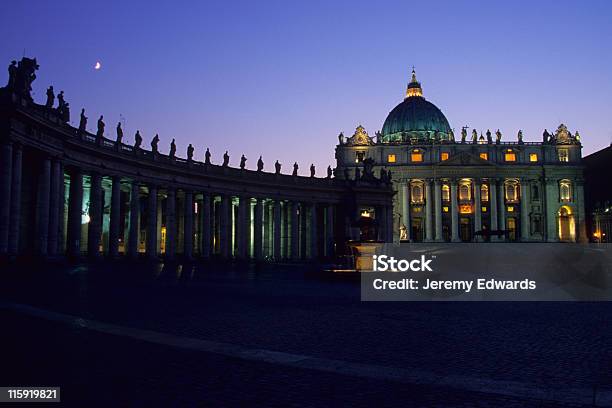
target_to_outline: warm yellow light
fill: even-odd
[[[389,154],[387,158],[387,161],[390,163],[395,163],[396,161],[396,155],[394,154]]]
[[[417,149],[415,150],[413,150],[411,154],[411,161],[414,162],[422,162],[423,160],[423,155],[421,151]]]
[[[512,206],[508,206],[507,209],[508,212],[514,212],[514,207]]]
[[[469,214],[472,212],[472,208],[471,205],[467,204],[462,204],[464,205],[460,205],[459,210],[460,213],[463,214]]]
[[[370,213],[366,210],[362,210],[364,211],[361,211],[361,216],[364,217],[368,217],[368,218],[370,217]]]
[[[512,151],[510,150],[505,153],[505,161],[508,162],[515,162],[516,160],[516,154]]]
[[[449,159],[449,153],[447,152],[442,152],[441,155],[441,161],[445,161]]]
[[[488,153],[480,153],[480,155],[479,155],[481,159],[486,160],[488,160]]]
[[[487,207],[483,207],[485,206],[481,207],[482,212],[487,212]]]
[[[449,211],[449,207],[448,206],[444,206],[443,208],[443,212],[448,212]]]
[[[529,155],[530,161],[531,162],[537,162],[538,160],[538,155],[536,153],[532,153]]]

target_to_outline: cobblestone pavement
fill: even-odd
[[[95,266],[37,266],[4,268],[0,283],[0,299],[119,325],[243,346],[357,363],[407,369],[460,378],[518,382],[545,390],[578,388],[598,392],[612,389],[611,305],[607,303],[369,303],[359,302],[359,282],[351,277],[331,277],[289,266],[261,269],[214,266],[185,268],[99,264]],[[4,311],[0,316],[4,328],[3,350],[10,350],[8,364],[1,370],[2,384],[60,383],[67,391],[63,392],[64,401],[112,406],[119,400],[126,406],[194,406],[245,406],[325,406],[334,402],[354,406],[569,406],[560,401],[544,401],[428,385],[405,384],[243,360],[163,346],[61,325]],[[113,391],[91,400],[96,382],[102,383]]]

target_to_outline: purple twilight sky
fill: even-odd
[[[229,150],[232,165],[237,166],[241,153],[248,155],[248,168],[254,168],[261,153],[269,171],[278,158],[286,173],[297,160],[304,175],[313,161],[320,176],[333,161],[338,132],[350,136],[359,123],[372,135],[381,128],[386,115],[402,98],[411,68],[414,64],[426,98],[442,110],[457,133],[464,124],[480,131],[501,129],[505,139],[514,139],[521,128],[527,140],[540,140],[543,129],[553,130],[563,121],[571,131],[580,130],[585,155],[609,145],[612,139],[612,23],[612,1],[414,2],[382,2],[188,1],[183,2],[81,1],[16,1],[6,4],[0,14],[0,62],[6,64],[25,55],[38,58],[40,69],[34,87],[35,99],[43,104],[46,86],[53,84],[57,92],[63,89],[71,106],[73,123],[78,123],[79,108],[85,107],[92,131],[100,114],[104,114],[108,136],[113,138],[117,120],[124,120],[126,141],[132,144],[134,131],[140,129],[147,147],[153,135],[159,132],[164,153],[173,136],[182,157],[188,143],[193,143],[199,160],[208,145],[217,164],[225,150]],[[101,61],[101,70],[94,70],[95,61]]]

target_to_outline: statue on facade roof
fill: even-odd
[[[187,157],[188,161],[192,161],[193,160],[194,148],[191,143],[190,143],[187,148]]]
[[[116,129],[116,133],[117,137],[116,142],[119,148],[121,146],[123,137],[123,131],[121,126],[121,122],[118,122]]]
[[[151,145],[150,143],[153,153],[158,153],[158,149],[159,137],[157,133],[153,139],[152,138]]]
[[[331,178],[333,173],[332,170],[331,166],[329,165],[327,169],[327,178],[329,179]]]
[[[577,129],[574,136],[574,137],[576,141],[576,142],[580,143],[581,139],[580,135]]]
[[[49,109],[53,108],[55,97],[53,86],[52,85],[47,89],[46,94],[47,98],[45,106]]]
[[[467,128],[468,127],[464,126],[461,131],[461,143],[466,143],[467,133]]]
[[[500,144],[502,136],[502,134],[499,129],[498,129],[495,134],[496,134],[496,144]]]
[[[293,166],[293,171],[292,175],[295,176],[299,175],[298,174],[298,169],[299,167],[297,162],[295,162]]]
[[[263,171],[264,167],[264,163],[261,154],[258,160],[257,166],[257,170],[259,171]]]
[[[103,115],[101,115],[97,122],[97,130],[96,137],[98,138],[102,138],[104,135],[105,124],[103,120]]]
[[[454,131],[455,130],[451,129],[449,131],[449,140],[453,142],[455,142],[455,138]]]
[[[9,78],[7,86],[10,89],[15,89],[17,74],[17,69],[18,71],[17,64],[17,60],[12,60],[8,68]]]
[[[223,156],[223,161],[222,165],[223,167],[227,167],[229,164],[229,155],[227,149]]]
[[[210,163],[211,165],[211,154],[209,150],[209,148],[207,148],[205,154],[205,164],[209,165]]]
[[[240,166],[239,164],[240,169],[245,169],[247,159],[243,153],[240,160]]]
[[[392,173],[390,169],[387,172],[387,182],[390,183],[391,183],[392,179]]]
[[[316,170],[314,164],[312,163],[310,167],[310,177],[315,177],[315,174]]]
[[[519,144],[523,144],[523,134],[522,130],[519,130],[517,135],[518,141]]]
[[[550,135],[546,128],[543,133],[543,143],[548,143],[550,140]]]
[[[280,174],[281,172],[281,165],[278,160],[276,160],[275,165],[275,172],[276,174]]]
[[[343,132],[340,132],[338,136],[339,144],[342,145],[344,144],[344,137]]]
[[[137,130],[135,136],[135,142],[134,147],[135,149],[139,149],[141,147],[142,143],[143,140],[141,135],[140,134],[139,130]]]
[[[477,142],[478,137],[476,129],[473,129],[472,131],[472,135],[471,140],[473,144],[476,144]]]
[[[492,144],[492,135],[490,129],[488,129],[486,133],[487,141],[488,144]]]
[[[57,97],[58,101],[58,111],[60,111],[61,112],[64,108],[66,104],[64,97],[64,92],[65,91],[61,90]]]
[[[366,180],[373,180],[374,178],[374,170],[375,160],[370,157],[369,157],[363,160],[363,178]]]
[[[382,133],[380,131],[376,131],[375,133],[376,139],[376,144],[381,144],[382,142]]]
[[[86,130],[87,120],[87,118],[84,113],[86,109],[82,108],[80,116],[79,128],[78,129],[79,134],[83,134]]]
[[[174,158],[176,154],[176,149],[175,138],[173,138],[170,145],[170,149],[169,156],[170,158]]]
[[[385,169],[381,169],[380,172],[380,181],[385,183],[388,182],[387,177],[387,173]]]

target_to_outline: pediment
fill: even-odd
[[[492,163],[477,156],[473,154],[466,152],[460,152],[447,160],[441,162],[436,165],[441,166],[494,166]]]

